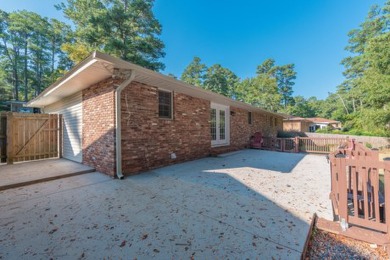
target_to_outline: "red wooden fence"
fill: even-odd
[[[313,138],[305,137],[285,138],[263,137],[262,140],[262,149],[268,150],[272,150],[286,152],[297,152],[320,153],[325,153],[327,154],[334,151],[339,147],[345,145],[347,139],[341,138]]]
[[[361,144],[351,141],[347,148],[339,149],[330,155],[331,179],[331,191],[330,196],[335,214],[337,215],[345,230],[349,224],[363,228],[390,234],[390,199],[390,162],[380,161],[378,151],[368,149]]]

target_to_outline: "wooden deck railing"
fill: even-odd
[[[339,219],[343,229],[347,229],[349,224],[362,228],[390,234],[390,162],[380,161],[378,151],[368,149],[361,144],[351,141],[349,145],[330,154],[331,180],[331,191],[330,196],[335,214]]]
[[[285,138],[263,137],[262,145],[262,149],[268,150],[272,150],[286,152],[297,152],[320,153],[329,153],[335,151],[339,147],[344,145],[348,141],[343,138],[313,138],[305,137]]]

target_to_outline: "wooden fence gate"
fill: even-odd
[[[335,215],[337,215],[344,229],[348,228],[349,223],[360,228],[360,239],[371,243],[369,235],[366,231],[378,231],[373,236],[378,238],[385,234],[383,243],[390,243],[390,162],[383,161],[379,160],[378,151],[368,149],[361,144],[352,141],[347,148],[340,149],[330,154],[331,172],[331,191],[330,196]]]
[[[36,160],[40,159],[61,157],[61,146],[62,130],[61,115],[51,114],[35,114],[13,113],[1,113],[0,140],[1,162],[7,162],[9,165],[15,162]]]

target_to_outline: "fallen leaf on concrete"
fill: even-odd
[[[59,228],[53,228],[50,232],[49,230],[49,234],[51,234],[55,233],[58,229]]]

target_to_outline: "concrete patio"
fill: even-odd
[[[69,177],[81,174],[93,172],[95,171],[95,169],[79,163],[60,158],[58,159],[49,159],[34,161],[17,163],[10,165],[4,164],[0,166],[0,191],[13,188],[24,186],[56,179]]]
[[[324,156],[282,153],[256,150],[245,150],[225,157],[207,158],[163,168],[121,180],[114,180],[100,173],[91,173],[0,192],[0,259],[32,259],[53,258],[72,259],[79,258],[94,259],[98,258],[177,259],[208,259],[212,258],[251,259],[300,259],[313,213],[327,219],[332,219],[331,203],[328,198],[330,187],[329,166]]]

